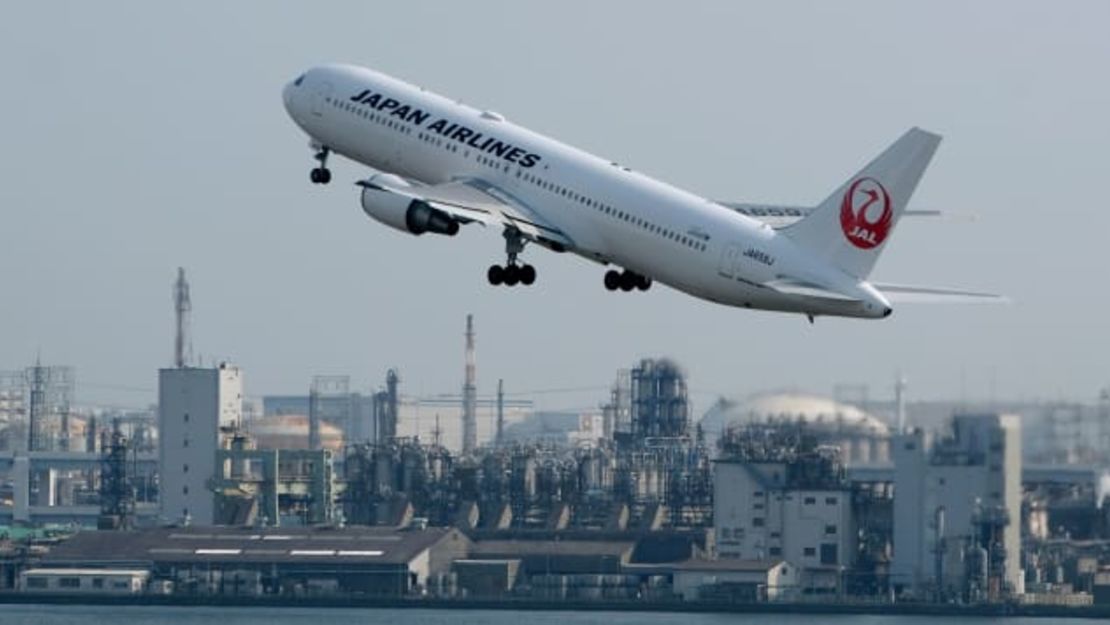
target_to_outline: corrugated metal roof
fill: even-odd
[[[612,556],[627,559],[635,545],[635,541],[579,540],[511,540],[483,540],[475,542],[471,550],[472,556],[519,555],[599,556]]]
[[[84,531],[53,547],[43,559],[45,565],[59,563],[108,565],[113,563],[224,562],[253,563],[287,562],[393,564],[406,564],[441,540],[467,540],[459,532],[448,529],[430,529],[419,531],[402,531],[374,528],[317,529],[313,528],[284,528],[268,530],[225,528],[160,528],[122,532]]]
[[[769,571],[783,562],[782,560],[740,560],[721,559],[717,560],[690,560],[672,565],[674,570],[691,571],[740,571],[744,572],[755,571]]]

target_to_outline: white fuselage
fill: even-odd
[[[573,242],[572,252],[597,261],[615,264],[698,297],[733,306],[821,315],[884,317],[890,307],[869,285],[815,259],[773,228],[715,202],[643,175],[513,124],[494,113],[484,112],[374,71],[353,66],[331,65],[312,69],[283,91],[285,105],[292,118],[317,144],[377,170],[433,185],[460,179],[478,179],[493,185],[558,228]],[[784,294],[760,285],[785,275],[812,281],[852,296],[853,300]]]

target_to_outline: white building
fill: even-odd
[[[1002,592],[1023,593],[1024,577],[1020,564],[1021,500],[1021,428],[1018,416],[989,414],[985,415],[958,415],[953,418],[951,435],[930,444],[929,438],[919,430],[896,437],[891,448],[895,466],[894,516],[894,546],[891,580],[896,589],[913,591],[920,596],[937,591],[948,594],[974,591],[983,596]]]
[[[240,425],[242,406],[242,378],[239,368],[222,364],[216,369],[190,368],[161,369],[159,373],[159,423],[161,516],[164,521],[181,522],[186,519],[201,525],[213,524],[214,519],[214,498],[207,485],[215,473],[215,454],[220,445],[220,428]]]
[[[18,587],[21,592],[34,593],[71,594],[140,594],[144,591],[151,572],[144,569],[63,568],[33,568],[20,573]]]
[[[691,560],[675,565],[673,572],[673,592],[684,600],[693,601],[724,596],[734,600],[738,599],[750,601],[774,601],[791,597],[797,589],[797,568],[780,560],[745,561],[739,560]]]
[[[718,557],[722,559],[751,560],[783,560],[801,569],[800,584],[810,591],[833,591],[838,588],[841,572],[854,565],[857,535],[848,487],[828,481],[816,482],[803,479],[786,462],[758,462],[725,459],[716,461],[714,471],[714,524]]]

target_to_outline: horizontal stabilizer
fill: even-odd
[[[754,219],[776,229],[784,228],[801,220],[813,211],[813,207],[760,204],[726,201],[718,201],[717,204]],[[960,221],[974,221],[973,215],[947,213],[939,210],[923,209],[908,209],[903,212],[903,217],[926,217]]]
[[[914,303],[1009,303],[1010,299],[1003,295],[937,287],[886,284],[880,283],[872,283],[870,284],[891,302]]]
[[[974,222],[977,218],[976,214],[966,213],[954,213],[937,210],[926,209],[912,210],[907,209],[902,215],[906,217],[928,217],[937,218],[945,221]]]

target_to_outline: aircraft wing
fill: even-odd
[[[918,303],[1009,303],[1009,298],[1001,295],[956,289],[937,287],[901,285],[878,283],[870,283],[873,287],[881,293],[891,302]]]
[[[760,204],[725,201],[718,201],[717,204],[762,222],[775,229],[783,228],[799,221],[813,211],[812,207]],[[948,217],[947,213],[937,210],[907,210],[903,212],[903,217]]]
[[[461,179],[437,185],[394,186],[362,180],[358,184],[423,201],[464,223],[477,222],[485,225],[498,224],[519,230],[525,238],[557,251],[564,251],[574,247],[573,242],[558,228],[545,219],[537,212],[498,187],[478,179]]]

